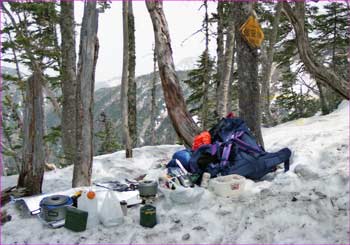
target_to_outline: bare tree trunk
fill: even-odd
[[[237,53],[238,75],[239,112],[239,116],[244,120],[245,120],[248,126],[257,139],[260,144],[263,145],[263,140],[261,132],[261,122],[260,99],[260,95],[258,79],[258,54],[257,49],[251,49],[243,38],[239,30],[242,25],[253,12],[253,2],[235,2],[235,13],[236,45]]]
[[[331,70],[327,68],[323,65],[317,61],[317,60],[314,56],[302,24],[297,15],[293,11],[289,3],[287,2],[283,2],[283,11],[289,19],[293,26],[294,30],[296,34],[296,39],[298,47],[299,55],[305,66],[308,71],[319,81],[329,86],[333,90],[343,97],[348,100],[350,99],[350,86],[348,82],[342,78],[338,76]],[[296,6],[304,3],[302,2],[295,2]]]
[[[131,140],[131,146],[132,148],[136,147],[137,141],[137,118],[136,95],[136,91],[135,68],[136,64],[135,45],[135,34],[134,17],[133,12],[132,1],[128,1],[128,28],[129,46],[128,53],[129,57],[128,72],[128,90],[127,94],[128,100],[128,118],[129,132]],[[130,155],[126,157],[132,157],[132,150],[131,148]]]
[[[61,45],[62,59],[62,66],[61,70],[62,78],[62,94],[63,98],[62,109],[62,118],[61,122],[62,128],[62,143],[64,154],[64,165],[73,165],[77,156],[76,141],[76,128],[77,116],[76,112],[77,110],[76,91],[77,93],[76,62],[75,34],[74,7],[74,1],[61,1],[61,16],[60,25],[62,41]]]
[[[26,84],[26,96],[24,118],[24,150],[23,163],[18,180],[18,188],[22,187],[26,188],[27,195],[41,194],[44,171],[44,161],[45,156],[43,144],[44,128],[44,120],[43,97],[41,75],[35,72],[28,80]]]
[[[219,89],[219,106],[218,113],[220,117],[225,117],[228,113],[228,108],[229,102],[230,89],[229,91],[230,85],[229,86],[230,81],[230,77],[232,68],[233,56],[235,37],[235,30],[232,7],[233,7],[232,2],[230,5],[230,18],[228,22],[228,27],[226,37],[226,42],[224,59],[222,79],[221,78]]]
[[[223,76],[224,58],[224,36],[223,32],[224,28],[224,2],[222,1],[218,1],[217,8],[217,16],[218,20],[217,27],[217,73],[216,94],[216,110],[217,116],[221,115],[220,114],[220,107],[221,93],[220,89],[222,81]]]
[[[275,125],[275,121],[271,115],[270,106],[270,87],[271,73],[274,54],[274,45],[276,44],[278,29],[278,25],[279,25],[282,7],[282,2],[277,2],[275,9],[275,14],[271,34],[269,38],[269,45],[266,49],[266,55],[263,55],[262,70],[261,98],[262,106],[263,118],[267,126],[271,126]]]
[[[205,14],[204,24],[205,34],[205,43],[204,72],[205,70],[203,85],[202,109],[202,116],[201,114],[202,122],[202,131],[207,130],[208,120],[208,97],[210,74],[208,73],[212,72],[209,69],[209,26],[208,9],[207,0],[204,0]]]
[[[156,65],[157,60],[156,53],[155,49],[153,49],[153,75],[151,91],[151,126],[150,124],[151,130],[151,144],[154,145],[156,144],[156,132],[155,128],[156,116],[156,91],[157,73],[157,63]]]
[[[90,185],[91,183],[92,162],[93,156],[93,103],[95,72],[96,64],[98,56],[98,49],[99,49],[97,36],[98,24],[98,12],[95,1],[85,1],[84,14],[82,24],[80,39],[80,44],[78,68],[76,97],[77,99],[77,112],[76,116],[77,120],[76,127],[76,137],[77,151],[76,160],[74,164],[73,177],[73,187]]]
[[[329,111],[325,97],[322,85],[320,82],[316,81],[316,84],[319,92],[320,102],[320,106],[322,114],[322,115],[326,115],[329,114]]]
[[[132,146],[129,127],[128,100],[128,89],[129,67],[129,33],[128,16],[129,8],[128,6],[130,2],[128,1],[123,1],[123,62],[122,75],[121,94],[122,116],[123,134],[123,138],[125,146],[126,154],[126,158],[132,157]]]
[[[235,42],[232,44],[234,45],[232,54],[232,58],[230,74],[229,81],[228,98],[228,102],[227,106],[228,112],[231,112],[233,109],[233,93],[234,75],[235,53],[236,51],[235,46]]]
[[[198,132],[199,130],[187,109],[182,90],[178,78],[176,74],[172,55],[171,42],[167,23],[162,6],[162,1],[146,1],[146,5],[150,15],[153,25],[155,40],[155,47],[157,52],[158,64],[167,110],[174,127],[179,137],[184,140],[186,145],[191,146],[194,137]]]

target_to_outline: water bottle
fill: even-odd
[[[81,195],[78,200],[78,209],[88,212],[87,228],[91,228],[95,226],[99,223],[98,216],[98,211],[97,206],[98,208],[98,203],[95,192],[91,191],[83,191]]]

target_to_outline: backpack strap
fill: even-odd
[[[249,144],[240,139],[243,135],[246,132],[242,131],[238,131],[233,139],[234,142],[242,149],[249,152],[262,153],[264,152],[259,148]]]
[[[230,137],[228,141],[225,144],[225,146],[222,153],[220,164],[221,168],[222,167],[228,166],[227,165],[229,161],[228,160],[230,155],[233,142],[232,141],[235,137],[235,133],[233,133]]]

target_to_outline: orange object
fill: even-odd
[[[87,198],[90,199],[94,199],[96,195],[94,191],[88,191],[87,194]]]
[[[202,133],[196,136],[195,137],[193,143],[192,150],[196,150],[197,149],[202,145],[207,144],[211,144],[211,136],[209,132],[207,131],[203,131]]]
[[[253,48],[259,48],[264,38],[264,34],[262,29],[259,23],[254,16],[249,16],[249,17],[245,23],[241,26],[240,31],[243,37],[249,45],[250,46]]]

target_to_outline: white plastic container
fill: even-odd
[[[107,227],[115,226],[123,223],[124,221],[124,216],[123,211],[120,204],[120,200],[116,196],[115,192],[109,190],[106,194],[99,211],[99,218],[102,224]]]
[[[88,190],[84,190],[78,200],[78,209],[88,212],[87,228],[91,228],[99,224],[98,213],[98,201],[96,195],[93,199],[89,199],[87,196]]]
[[[210,179],[209,184],[209,190],[213,191],[216,194],[223,197],[237,197],[244,191],[245,185],[245,181],[246,179],[242,176],[234,174],[231,175],[223,176],[222,176]]]

